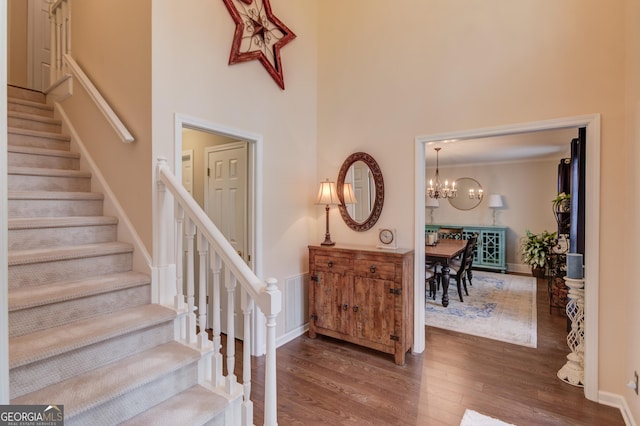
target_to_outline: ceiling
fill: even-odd
[[[570,128],[508,135],[475,139],[451,140],[426,143],[426,165],[430,168],[436,166],[436,155],[434,148],[439,147],[443,148],[439,154],[439,167],[494,163],[530,161],[549,159],[557,159],[570,156],[570,141],[578,136],[578,128]]]

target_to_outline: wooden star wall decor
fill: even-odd
[[[280,49],[297,36],[272,13],[269,0],[223,0],[236,25],[229,61],[229,65],[252,60],[259,60],[279,86],[284,90],[284,81],[280,53]]]

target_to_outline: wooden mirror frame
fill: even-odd
[[[343,163],[339,172],[337,184],[338,196],[340,200],[339,210],[344,221],[352,230],[361,232],[368,230],[373,227],[378,220],[382,210],[384,202],[384,183],[382,173],[378,164],[372,156],[363,152],[356,152],[348,157]],[[351,217],[344,203],[344,194],[343,187],[348,170],[356,161],[361,161],[367,165],[373,176],[375,188],[375,200],[369,217],[364,222],[358,222]]]

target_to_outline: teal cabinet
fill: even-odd
[[[463,238],[466,239],[474,233],[478,233],[478,241],[473,263],[474,267],[498,270],[503,273],[507,271],[506,262],[506,235],[507,227],[497,226],[480,226],[466,225],[444,224],[429,224],[425,226],[425,233],[437,232],[440,227],[463,227]]]

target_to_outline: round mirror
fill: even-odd
[[[461,210],[470,210],[478,206],[482,202],[483,196],[483,191],[481,185],[474,178],[464,177],[455,180],[455,186],[457,189],[457,196],[454,198],[449,198],[449,203],[455,208]]]
[[[359,152],[351,155],[347,158],[340,169],[337,184],[338,195],[341,202],[339,209],[345,223],[352,229],[356,231],[365,231],[371,228],[377,221],[382,210],[384,199],[384,184],[381,171],[376,161],[368,154]]]

